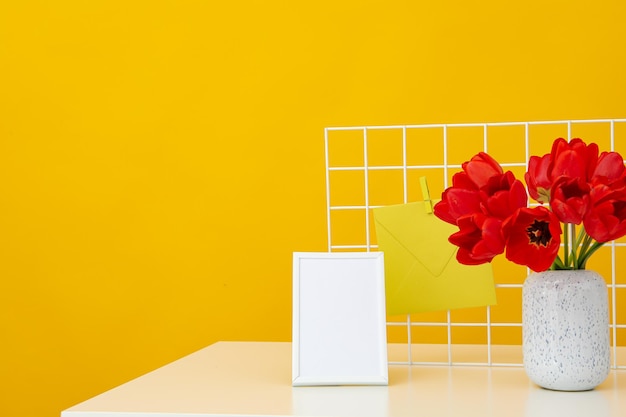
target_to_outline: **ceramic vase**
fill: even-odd
[[[528,276],[523,286],[522,299],[523,343],[523,360],[526,373],[533,382],[544,388],[562,391],[581,391],[593,389],[605,380],[610,370],[610,342],[607,286],[602,276],[592,270],[561,270],[535,273]]]

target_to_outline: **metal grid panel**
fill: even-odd
[[[517,170],[516,176],[521,179],[530,155],[542,155],[549,152],[548,145],[557,137],[581,137],[587,142],[597,142],[602,150],[617,151],[626,156],[626,119],[596,119],[590,120],[529,121],[525,122],[335,127],[325,128],[328,251],[377,251],[372,224],[372,208],[421,200],[415,189],[415,174],[429,173],[429,182],[435,175],[443,189],[448,186],[451,176],[461,168],[461,163],[481,150],[491,153],[505,169]],[[388,327],[405,328],[406,358],[389,361],[394,364],[521,366],[521,346],[514,346],[518,351],[514,361],[496,359],[493,353],[502,347],[493,342],[494,329],[521,329],[521,319],[509,321],[492,321],[492,307],[485,307],[485,320],[468,322],[455,319],[449,310],[444,321],[412,321],[410,314],[403,320],[388,321]],[[618,355],[618,346],[626,345],[626,305],[619,310],[618,305],[626,304],[626,268],[618,267],[618,260],[626,256],[626,238],[605,244],[604,249],[611,262],[604,262],[610,302],[610,328],[612,340],[612,368],[626,370],[626,358]],[[473,359],[458,360],[454,354],[453,331],[462,328],[478,328],[486,330],[486,352]],[[434,327],[446,329],[445,352],[435,358],[423,358],[412,342],[415,332]],[[433,141],[428,148],[439,148],[439,155],[428,160],[428,155],[421,155],[420,141]],[[496,289],[516,289],[521,293],[522,283],[496,279]],[[387,200],[380,198],[381,190],[394,190],[395,194]],[[390,141],[378,140],[374,144],[373,137],[383,131]],[[466,154],[462,157],[454,154],[457,147]],[[493,155],[492,150],[505,156],[503,160],[497,155]],[[462,144],[455,140],[454,136],[460,136]],[[472,151],[472,141],[479,145]],[[408,149],[411,135],[413,148]],[[420,138],[419,133],[429,133]],[[521,303],[514,308],[521,310]],[[378,158],[383,152],[386,158]]]

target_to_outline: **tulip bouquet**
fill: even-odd
[[[459,247],[456,258],[461,264],[472,265],[490,262],[495,256],[504,253],[507,259],[537,272],[549,269],[584,269],[590,256],[605,243],[626,235],[626,172],[622,156],[616,152],[600,152],[596,143],[587,144],[581,139],[566,140],[558,137],[553,143],[551,152],[541,157],[532,156],[529,160],[525,177],[528,193],[538,203],[529,208],[526,187],[510,171],[504,172],[499,163],[486,153],[481,152],[462,165],[462,170],[452,177],[452,186],[443,191],[442,200],[434,206],[434,214],[442,220],[457,226],[459,230],[449,237],[449,241]],[[561,240],[564,248],[560,257]]]

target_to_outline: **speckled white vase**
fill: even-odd
[[[596,271],[584,270],[561,270],[534,273],[527,277],[523,286],[522,301],[523,343],[523,359],[526,373],[533,382],[544,388],[563,391],[581,391],[593,389],[605,380],[610,370],[610,354],[609,321],[607,287],[603,278]]]

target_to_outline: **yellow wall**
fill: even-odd
[[[1,1],[0,7],[0,415],[53,417],[73,404],[217,340],[291,340],[291,251],[326,250],[323,133],[324,126],[343,125],[626,117],[623,41],[626,37],[623,1],[536,1],[524,2],[342,1],[294,2],[270,0],[241,2],[136,0],[46,1]]]

